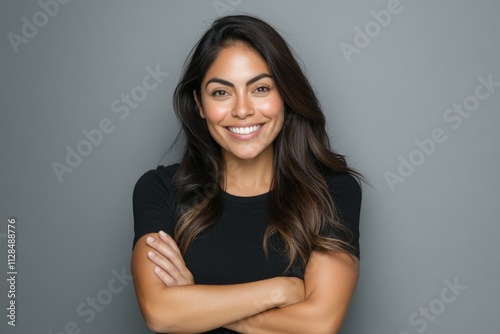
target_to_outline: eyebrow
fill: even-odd
[[[226,86],[233,87],[234,87],[234,84],[228,81],[218,78],[215,77],[208,80],[205,86],[206,87],[211,83],[218,83]],[[271,75],[270,75],[266,73],[263,73],[251,79],[246,82],[246,86],[250,85],[255,82],[263,78],[265,78],[267,77],[272,79]]]

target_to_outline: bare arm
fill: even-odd
[[[306,268],[305,279],[306,299],[301,302],[281,308],[275,308],[234,323],[224,327],[248,334],[285,333],[289,334],[298,333],[330,334],[339,332],[357,283],[359,272],[359,261],[344,253],[325,253],[313,252]]]
[[[159,236],[156,232],[142,236],[136,243],[132,256],[132,272],[136,294],[141,311],[149,328],[155,332],[184,333],[203,332],[226,325],[275,307],[282,307],[304,299],[304,288],[301,280],[294,278],[280,277],[249,283],[229,285],[198,285],[193,282],[174,241],[168,236]],[[154,237],[154,242],[149,244],[146,241],[148,237]],[[155,257],[147,257],[150,251],[154,251]],[[154,272],[157,266],[167,269]]]

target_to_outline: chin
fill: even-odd
[[[256,158],[263,152],[232,152],[231,155],[236,158],[242,160],[251,160]]]
[[[243,155],[235,155],[235,157],[241,160],[252,160],[258,157],[258,155],[254,154],[247,154]]]

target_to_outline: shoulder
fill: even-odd
[[[175,200],[172,188],[172,180],[178,168],[178,164],[170,166],[160,166],[155,169],[145,172],[138,180],[135,185],[133,192],[133,201],[134,229],[135,233],[133,245],[144,235],[150,233],[154,233],[162,230],[173,236],[175,221]]]
[[[160,194],[171,193],[172,185],[172,181],[178,169],[179,164],[174,164],[167,166],[158,166],[156,169],[152,169],[144,173],[138,180],[135,185],[134,190],[134,197],[142,197],[146,194]]]
[[[167,166],[159,166],[155,169],[152,169],[146,172],[140,177],[136,183],[136,187],[141,186],[145,186],[155,184],[162,184],[167,185],[171,184],[173,178],[178,170],[179,164],[174,164]]]
[[[346,200],[350,202],[361,202],[362,190],[359,182],[357,178],[351,174],[342,172],[328,171],[324,175],[330,193],[334,201],[342,200]]]
[[[345,235],[342,231],[339,235],[341,239],[350,243],[356,251],[353,254],[359,258],[359,226],[361,203],[361,186],[356,177],[350,174],[342,172],[327,172],[324,177],[327,183],[330,195],[333,201],[339,222],[346,226],[350,231],[352,235]]]
[[[324,175],[328,186],[329,192],[335,206],[339,219],[348,226],[355,235],[357,235],[360,215],[362,195],[360,184],[355,176],[347,173],[334,172],[330,172]]]

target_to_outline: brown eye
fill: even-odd
[[[223,97],[229,94],[226,91],[222,90],[215,90],[211,95],[215,97]]]
[[[258,86],[255,90],[256,93],[261,94],[267,93],[270,89],[268,86],[262,85],[263,86]]]

